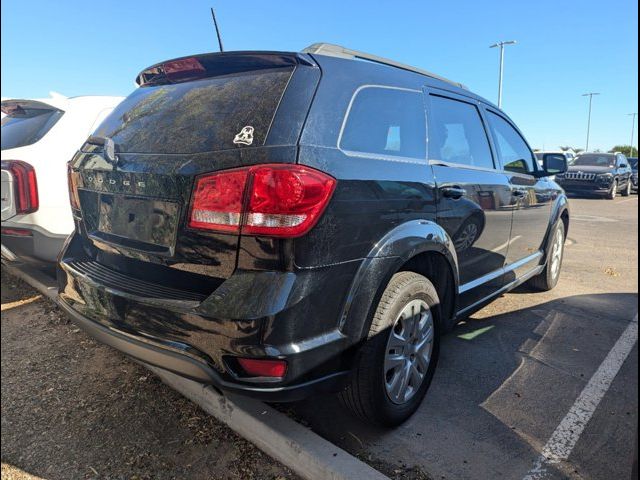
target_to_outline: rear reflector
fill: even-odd
[[[14,236],[25,237],[31,237],[33,234],[31,230],[18,228],[1,228],[1,230],[0,231],[2,235]]]
[[[68,187],[69,191],[70,203],[73,209],[80,210],[80,205],[78,193],[78,178],[80,174],[79,172],[75,171],[68,165]]]
[[[196,181],[188,224],[191,228],[222,232],[290,238],[298,237],[306,233],[314,226],[326,207],[335,188],[336,180],[324,173],[304,166],[285,164],[255,166],[225,171],[201,176]]]
[[[287,362],[284,360],[260,359],[238,358],[238,363],[247,375],[253,377],[284,377],[287,369]]]
[[[39,201],[36,174],[34,167],[25,162],[17,160],[2,160],[2,169],[10,172],[13,178],[14,196],[16,214],[26,214],[36,212],[39,207]]]

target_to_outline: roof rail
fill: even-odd
[[[388,59],[363,52],[349,49],[338,45],[326,43],[315,43],[302,50],[302,53],[318,54],[350,59],[360,59],[401,69],[417,73],[446,82],[454,86],[468,90],[464,84],[447,79],[434,73]]]

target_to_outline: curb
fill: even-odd
[[[338,480],[356,479],[379,480],[389,480],[389,478],[353,456],[288,417],[262,402],[245,397],[231,394],[222,395],[210,387],[149,365],[145,365],[165,383],[185,396],[276,460],[288,467],[303,478],[309,480],[323,479]]]
[[[48,276],[42,272],[34,268],[31,268],[25,265],[15,266],[8,265],[3,262],[2,267],[9,273],[20,279],[38,291],[57,304],[57,287],[55,278]]]

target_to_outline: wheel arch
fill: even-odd
[[[442,227],[433,222],[424,220],[415,220],[401,224],[389,232],[378,242],[361,264],[353,280],[341,315],[340,326],[343,333],[358,341],[366,338],[375,309],[388,283],[394,274],[400,271],[411,271],[422,274],[431,280],[439,294],[446,298],[446,307],[443,312],[445,320],[444,330],[450,329],[455,315],[459,282],[457,257],[452,240]]]
[[[563,192],[557,198],[553,205],[548,227],[542,244],[544,257],[543,260],[543,264],[546,264],[548,247],[550,242],[551,236],[553,234],[554,228],[558,221],[562,221],[565,228],[565,240],[568,236],[570,223],[570,211],[568,197]]]

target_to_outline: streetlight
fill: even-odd
[[[492,48],[500,47],[500,55],[499,78],[498,106],[501,108],[502,104],[503,80],[504,66],[504,47],[507,45],[513,45],[517,43],[516,41],[512,40],[510,41],[502,41],[489,46]]]
[[[631,146],[630,150],[630,154],[629,156],[633,157],[633,147],[635,128],[636,118],[638,114],[637,112],[635,113],[631,113],[627,115],[633,117],[631,138],[631,142],[630,146]]]
[[[589,98],[589,109],[588,120],[587,137],[585,153],[589,151],[590,130],[591,122],[592,106],[593,96],[601,95],[599,94],[601,93],[591,92],[589,93],[588,93],[581,95],[585,97],[588,96]]]

